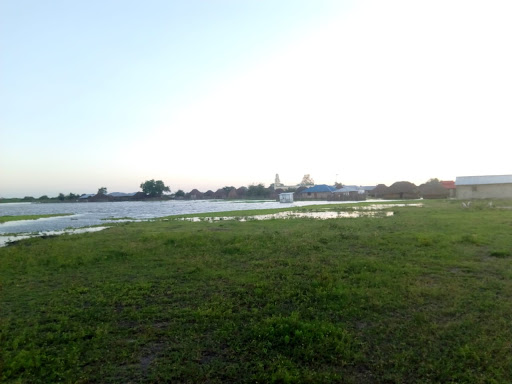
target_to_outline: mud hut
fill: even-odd
[[[132,196],[132,200],[143,200],[147,198],[147,195],[143,192],[141,192],[139,191]]]
[[[232,188],[229,192],[227,196],[228,199],[237,199],[238,197],[238,196],[236,188]]]
[[[236,190],[237,196],[240,198],[245,198],[247,195],[248,188],[244,186],[241,187],[237,189]]]
[[[186,198],[193,199],[191,200],[203,199],[204,195],[203,197],[204,194],[197,189],[194,189],[187,194],[186,193]]]
[[[454,198],[456,194],[456,190],[455,181],[440,181],[441,185],[448,190],[449,196],[450,198]]]
[[[215,193],[211,190],[209,190],[203,194],[204,198],[209,199],[213,199],[215,195]]]
[[[214,193],[214,198],[217,199],[225,199],[227,197],[227,193],[225,189],[221,188]]]
[[[110,202],[115,200],[114,197],[104,194],[99,193],[87,199],[90,202]]]
[[[420,195],[418,187],[414,184],[410,182],[404,181],[399,181],[401,182],[396,182],[389,187],[386,192],[382,197],[384,199],[419,199]]]
[[[387,193],[388,187],[384,184],[378,184],[375,188],[368,193],[368,195],[374,198],[381,198]]]
[[[419,190],[421,195],[424,199],[443,199],[448,198],[449,194],[449,190],[443,186],[440,182],[428,182],[419,186]]]

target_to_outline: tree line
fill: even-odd
[[[245,186],[237,188],[233,186],[226,186],[215,191],[210,190],[202,192],[195,188],[191,191],[186,193],[181,188],[172,195],[170,187],[161,180],[150,179],[145,181],[140,184],[140,188],[145,196],[149,198],[171,198],[182,199],[235,198],[274,198],[277,193],[282,192],[282,190],[276,190],[272,187],[267,187],[262,183]],[[20,198],[0,198],[0,202],[66,202],[77,201],[80,197],[86,195],[71,192],[67,194],[61,192],[56,197],[50,197],[46,194],[39,197],[27,196]],[[103,186],[97,189],[96,196],[108,196],[108,188]]]

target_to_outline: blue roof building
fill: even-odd
[[[314,193],[329,192],[333,192],[337,189],[333,186],[330,186],[323,184],[319,185],[316,185],[308,188],[302,191],[302,193]]]
[[[307,188],[299,193],[300,197],[304,199],[331,199],[333,192],[337,189],[333,186],[326,185],[322,183],[321,185],[317,185]]]
[[[353,186],[350,186],[346,185],[348,186],[343,186],[343,187],[334,191],[336,193],[365,193],[365,192],[364,188],[352,185]]]

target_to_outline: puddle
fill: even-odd
[[[52,231],[45,231],[36,233],[24,234],[18,234],[12,235],[0,236],[0,247],[6,246],[10,243],[30,238],[37,237],[55,236],[59,235],[68,234],[79,234],[83,233],[96,232],[109,228],[110,227],[93,227],[91,228],[86,228],[72,229]]]
[[[195,222],[213,222],[233,220],[243,222],[255,220],[288,219],[301,218],[326,219],[347,218],[370,217],[384,217],[393,216],[393,212],[348,212],[344,211],[336,212],[328,211],[326,212],[282,212],[271,214],[248,216],[203,217],[180,218],[176,220]]]
[[[364,206],[361,206],[353,207],[353,209],[360,210],[378,210],[396,207],[423,207],[423,203],[414,203],[410,204],[402,203],[399,203],[395,204],[376,204]]]
[[[209,222],[228,221],[233,220],[243,222],[254,220],[288,219],[299,218],[309,218],[325,220],[326,219],[348,218],[371,217],[389,217],[394,215],[394,212],[382,212],[381,210],[394,207],[422,207],[424,204],[374,204],[374,205],[351,207],[344,211],[329,211],[303,212],[296,212],[292,211],[280,212],[272,214],[266,214],[250,216],[241,216],[197,217],[179,218],[175,220],[195,222]]]

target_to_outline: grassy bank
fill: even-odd
[[[102,232],[43,239],[30,239],[0,250],[1,311],[0,368],[2,382],[225,382],[460,383],[512,383],[512,211],[481,203],[464,210],[457,202],[426,202],[424,207],[393,208],[393,217],[325,220],[303,219],[238,222],[234,221],[216,222],[159,221],[140,223],[120,223]]]
[[[11,221],[30,220],[34,220],[44,218],[56,217],[69,216],[74,214],[68,213],[62,213],[60,214],[53,214],[33,215],[29,215],[7,216],[0,216],[0,224],[3,223]]]

